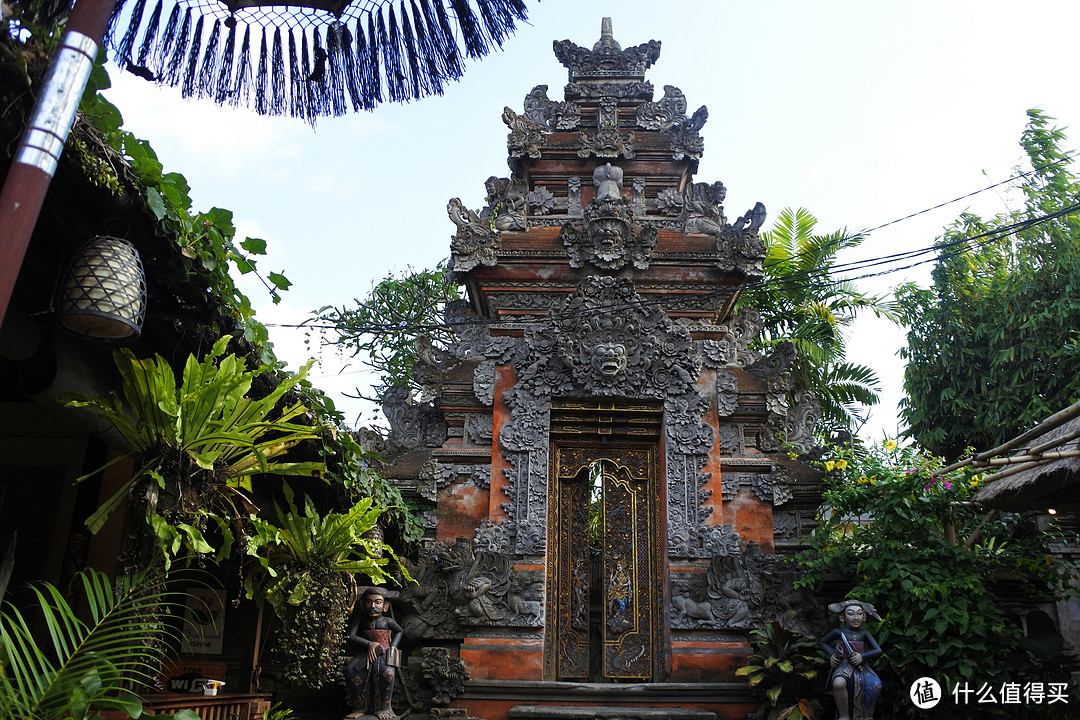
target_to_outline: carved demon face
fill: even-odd
[[[627,355],[625,347],[621,343],[607,342],[595,344],[589,351],[591,364],[603,377],[609,379],[613,378],[626,369],[627,365]]]
[[[622,220],[614,218],[604,218],[591,224],[588,231],[595,257],[608,263],[620,260],[624,257],[627,236],[629,232],[629,228]]]

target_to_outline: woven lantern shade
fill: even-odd
[[[465,58],[480,58],[497,49],[527,15],[523,0],[119,0],[105,41],[117,66],[159,84],[180,88],[183,97],[210,99],[220,105],[251,107],[259,114],[299,117],[313,124],[321,116],[341,116],[351,111],[370,110],[383,101],[402,102],[442,93],[445,83],[463,76]]]
[[[83,246],[75,255],[68,269],[60,297],[57,319],[61,326],[76,334],[101,339],[118,340],[136,337],[142,332],[147,297],[145,276],[140,256],[134,246],[124,239],[108,236],[98,236]]]

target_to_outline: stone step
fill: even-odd
[[[510,708],[509,718],[513,720],[717,720],[716,714],[708,710],[662,707],[590,707],[568,706],[518,705]]]

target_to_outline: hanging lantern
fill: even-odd
[[[77,334],[95,338],[116,340],[140,335],[145,316],[146,296],[146,280],[140,257],[134,246],[124,239],[108,236],[98,236],[86,244],[77,252],[68,269],[61,293],[57,319],[61,326]]]

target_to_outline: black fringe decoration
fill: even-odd
[[[417,50],[412,27],[403,3],[401,10],[402,34],[409,70],[409,82],[413,99],[418,99],[431,93],[427,74],[421,75],[420,70],[420,62],[417,56]]]
[[[221,21],[216,18],[203,53],[203,57],[196,81],[195,90],[198,97],[215,97],[215,84],[219,57],[217,51],[217,47],[220,39]]]
[[[235,107],[249,104],[250,93],[251,71],[250,43],[251,27],[246,24],[239,57],[239,65],[236,72],[234,88],[228,103]],[[260,57],[260,66],[264,66],[266,48],[264,39]]]
[[[131,62],[131,54],[140,25],[145,8],[146,0],[136,0],[127,29],[122,39],[115,49],[115,57],[125,65]]]
[[[267,85],[269,79],[268,66],[268,52],[265,28],[262,32],[259,60],[256,77],[255,106],[256,113],[260,115],[267,115],[269,111],[266,93]]]
[[[345,25],[339,22],[333,22],[327,29],[326,50],[326,67],[325,82],[326,92],[329,103],[329,112],[337,118],[347,113],[346,96],[346,63],[347,51],[342,53],[342,30],[347,34],[347,29]],[[316,44],[316,56],[319,51],[319,37],[317,27],[315,34]]]
[[[367,102],[364,109],[372,109],[383,100],[381,82],[381,76],[379,70],[379,48],[372,14],[368,15],[367,43],[360,42],[358,48],[358,60],[361,69],[365,98]],[[358,38],[362,41],[363,37],[358,21]]]
[[[173,86],[179,85],[183,77],[184,61],[186,57],[188,44],[190,39],[192,17],[192,9],[188,7],[180,31],[164,71],[164,83]]]
[[[233,70],[235,50],[235,42],[236,26],[234,22],[229,28],[224,47],[222,52],[220,65],[215,83],[214,96],[215,102],[220,105],[228,104],[235,105],[236,103],[231,98],[236,94],[233,85]]]
[[[174,5],[171,11],[164,30],[156,44],[151,50],[148,60],[147,66],[157,78],[159,83],[164,83],[167,64],[171,49],[176,41],[178,30],[180,26],[180,5]]]
[[[208,7],[173,0],[167,21],[163,23],[164,0],[157,0],[147,22],[143,23],[148,0],[117,0],[106,40],[115,59],[133,73],[180,89],[183,97],[206,97],[221,105],[250,106],[260,115],[289,115],[314,123],[319,116],[341,116],[350,108],[372,110],[383,101],[402,102],[442,93],[446,82],[463,76],[465,56],[478,59],[502,44],[519,20],[526,20],[526,0],[374,0],[363,10],[351,5],[340,20],[296,26],[269,8],[260,20],[245,21],[242,45],[237,50],[238,19]],[[253,57],[252,26],[260,33],[258,59]],[[70,0],[38,0],[43,7],[51,2],[65,4]],[[213,28],[203,37],[206,20],[213,20]],[[286,60],[283,33],[288,33],[288,56]],[[350,29],[344,18],[357,19]],[[222,40],[222,22],[229,31]]]
[[[392,39],[387,32],[383,14],[380,8],[377,19],[377,24],[383,72],[387,85],[387,94],[389,101],[398,102],[408,99],[403,90],[403,78],[400,66],[400,50],[396,42],[396,24],[393,28],[394,32]],[[393,11],[391,7],[391,17],[393,17]]]
[[[483,57],[488,52],[488,46],[476,17],[473,12],[468,0],[449,0],[462,32],[462,36],[468,56],[475,59]],[[435,0],[438,4],[441,0]]]
[[[312,82],[313,70],[310,62],[308,38],[306,32],[301,31],[301,52],[302,72],[305,103],[305,111],[304,118],[312,122],[319,116],[327,113],[323,106],[329,104],[324,102],[325,96],[325,85],[321,82]]]
[[[288,111],[286,88],[287,82],[282,38],[280,29],[276,29],[273,40],[271,74],[270,99],[269,109],[271,114],[276,116],[285,115]]]
[[[149,60],[151,56],[151,50],[160,25],[160,19],[163,8],[163,0],[158,0],[152,13],[140,46],[137,59],[137,64],[141,67],[148,68]]]
[[[343,73],[345,85],[354,112],[361,109],[363,100],[358,69],[356,59],[351,46],[353,37],[346,24],[342,23],[334,23],[331,28],[338,27],[340,63],[343,67]],[[330,62],[334,63],[334,52],[330,48]],[[362,36],[360,42],[363,43]]]
[[[289,107],[291,116],[305,118],[304,112],[306,105],[304,97],[305,79],[306,75],[300,66],[296,43],[292,29],[289,28],[289,43],[290,99]]]
[[[193,96],[195,89],[195,81],[200,54],[205,16],[200,16],[197,21],[192,36],[182,80],[181,91],[182,97],[188,98]]]
[[[442,94],[443,88],[444,72],[439,63],[439,52],[432,41],[431,30],[427,29],[415,0],[411,0],[411,6],[416,46],[420,61],[424,62],[425,68],[421,73],[421,78],[424,83],[425,92],[429,94]]]

